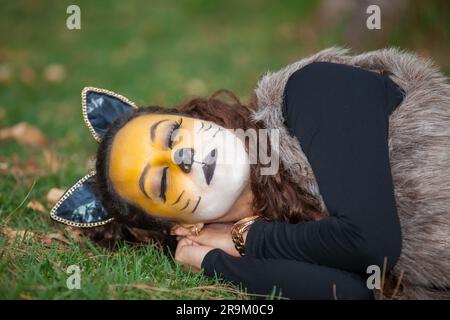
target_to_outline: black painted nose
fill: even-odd
[[[174,156],[174,160],[177,165],[181,168],[183,172],[188,173],[192,170],[191,169],[193,162],[194,154],[194,149],[190,148],[180,148],[175,151]]]

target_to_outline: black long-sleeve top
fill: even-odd
[[[402,100],[403,96],[400,88],[386,76],[351,66],[316,61],[293,73],[285,87],[283,111],[288,129],[298,139],[315,175],[322,196],[330,216],[322,220],[295,224],[276,222],[257,221],[250,227],[246,241],[246,256],[238,258],[230,256],[220,249],[214,249],[205,256],[202,264],[205,274],[211,276],[215,274],[224,279],[240,284],[250,292],[269,295],[275,289],[277,293],[289,298],[337,299],[371,299],[373,295],[366,285],[368,265],[382,266],[386,256],[388,270],[394,265],[399,256],[401,248],[401,231],[397,213],[389,161],[388,138],[389,115]]]

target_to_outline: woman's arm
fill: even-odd
[[[245,256],[240,258],[231,256],[219,249],[214,249],[207,254],[203,260],[202,265],[205,275],[212,277],[216,275],[221,278],[242,286],[250,293],[265,295],[275,294],[289,299],[373,299],[373,292],[367,288],[366,281],[362,275],[322,266],[292,260],[268,259],[261,259]]]
[[[328,63],[313,63],[297,71],[290,77],[285,90],[285,113],[288,129],[298,138],[315,174],[321,194],[331,216],[320,221],[294,224],[257,221],[251,226],[246,241],[246,253],[256,258],[277,259],[288,259],[324,265],[362,273],[371,264],[382,265],[384,256],[388,261],[388,269],[392,267],[400,254],[401,234],[397,213],[389,161],[388,138],[388,116],[402,99],[400,90],[390,79],[379,74],[344,65]]]

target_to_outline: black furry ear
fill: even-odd
[[[101,142],[104,135],[113,122],[118,118],[137,107],[136,105],[125,97],[110,91],[93,87],[85,87],[82,91],[82,107],[83,117],[96,142]]]
[[[76,182],[72,187],[68,189],[51,210],[50,213],[51,218],[57,221],[71,226],[80,227],[94,227],[106,224],[113,220],[108,214],[101,203],[98,193],[95,178],[95,171],[92,171]]]

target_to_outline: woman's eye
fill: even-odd
[[[176,136],[176,130],[179,129],[182,123],[182,119],[181,117],[179,122],[175,122],[171,127],[169,131],[169,133],[167,137],[167,147],[171,149],[172,149],[173,144],[175,136]]]
[[[160,192],[159,196],[165,203],[166,199],[167,181],[167,173],[168,167],[165,167],[162,172],[161,180],[160,185]]]

